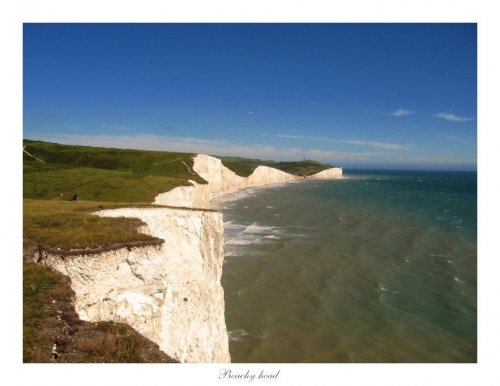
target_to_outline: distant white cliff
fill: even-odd
[[[155,199],[154,203],[159,205],[180,206],[210,208],[209,201],[213,198],[222,196],[243,189],[253,187],[258,187],[300,179],[304,178],[297,176],[266,166],[258,166],[249,177],[240,177],[234,172],[223,165],[221,160],[214,157],[202,154],[198,154],[194,159],[194,163],[193,170],[208,182],[208,184],[199,184],[190,180],[192,186],[187,186],[175,188],[168,192],[159,194]],[[334,167],[323,171],[306,178],[311,179],[330,179],[342,177],[342,169],[338,167]]]
[[[341,178],[343,174],[343,170],[339,167],[334,167],[336,168],[330,168],[322,171],[313,175],[307,177],[307,178],[314,179],[332,179]]]

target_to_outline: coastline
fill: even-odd
[[[69,276],[76,294],[75,307],[81,319],[92,321],[111,320],[125,322],[159,345],[165,353],[181,362],[230,362],[228,336],[224,316],[224,291],[221,284],[222,267],[224,259],[223,242],[224,233],[222,214],[212,208],[210,201],[248,188],[256,188],[305,179],[267,166],[258,166],[249,177],[241,177],[224,166],[219,159],[199,153],[194,159],[193,170],[209,184],[199,184],[190,180],[192,186],[181,186],[156,196],[153,204],[165,206],[170,208],[125,208],[101,210],[93,214],[105,217],[139,217],[146,225],[139,231],[164,240],[163,245],[128,247],[96,254],[90,258],[82,254],[66,257],[56,253],[48,253],[43,263]],[[341,178],[342,168],[331,168],[306,179],[322,179]]]

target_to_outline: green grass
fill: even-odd
[[[250,176],[257,166],[262,165],[278,169],[291,174],[308,176],[333,167],[332,165],[310,160],[306,160],[294,162],[282,162],[266,161],[255,159],[248,159],[237,157],[217,157],[222,160],[223,164],[238,175],[244,177]]]
[[[71,248],[76,249],[93,248],[116,244],[121,244],[133,241],[146,241],[156,240],[155,238],[145,234],[137,232],[137,228],[143,224],[140,220],[129,218],[104,218],[92,215],[88,212],[100,209],[105,205],[109,207],[118,207],[127,205],[110,205],[106,203],[80,201],[76,202],[25,199],[23,205],[24,214],[23,218],[24,236],[27,245],[38,245],[66,250]]]
[[[157,194],[171,190],[177,186],[190,185],[187,180],[176,177],[169,177],[154,175],[144,175],[118,170],[109,170],[85,167],[51,168],[41,168],[37,170],[31,166],[25,168],[24,179],[24,198],[55,199],[63,192],[63,200],[68,200],[74,193],[78,193],[80,199],[94,201],[123,202],[152,202]]]
[[[217,158],[220,158],[224,166],[235,172],[238,176],[247,177],[252,174],[255,169],[260,165],[262,165],[262,162],[258,160],[248,160],[243,158],[227,157],[221,157],[217,156]]]
[[[137,227],[142,224],[137,219],[105,218],[90,215],[88,211],[97,210],[101,206],[110,206],[138,204],[146,205],[154,201],[155,196],[179,186],[189,185],[189,180],[206,183],[199,175],[192,174],[193,154],[185,153],[112,149],[82,146],[63,145],[38,141],[24,140],[25,150],[33,156],[23,153],[24,236],[27,244],[66,249],[92,248],[139,241],[156,240],[152,237],[136,232]],[[81,201],[69,203],[69,199],[74,193],[78,194]]]
[[[188,180],[206,183],[199,175],[192,174],[193,154],[97,148],[91,147],[63,145],[25,140],[26,151],[46,163],[42,163],[24,153],[23,177],[24,189],[24,198],[55,199],[63,192],[63,199],[68,200],[76,192],[82,200],[116,202],[152,202],[155,196],[179,186],[191,185]]]
[[[329,164],[324,164],[316,161],[310,160],[301,160],[303,161],[291,162],[277,162],[268,166],[274,167],[281,170],[292,174],[308,176],[322,171],[333,167],[335,167]]]
[[[194,154],[190,153],[133,150],[67,145],[63,145],[39,141],[24,140],[22,145],[26,146],[26,151],[45,162],[43,164],[26,154],[23,155],[25,163],[43,170],[46,167],[56,169],[75,167],[80,168],[92,168],[108,170],[114,170],[146,176],[161,176],[187,180],[191,179],[200,183],[207,183],[201,177],[188,171],[187,164],[192,171]]]

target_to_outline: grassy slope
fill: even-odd
[[[201,183],[207,183],[199,176],[191,172],[193,164],[192,158],[193,154],[98,148],[93,147],[62,145],[36,141],[25,140],[26,151],[45,162],[44,164],[25,154],[23,168],[24,198],[55,199],[63,192],[63,199],[69,199],[73,193],[79,193],[80,199],[87,200],[118,202],[151,202],[157,194],[167,191],[177,186],[189,185],[188,179]]]
[[[256,159],[248,159],[236,157],[217,157],[221,159],[224,165],[233,171],[238,175],[245,177],[249,176],[258,165],[263,165],[275,168],[291,174],[308,176],[329,168],[334,167],[328,164],[324,164],[316,161],[308,160],[293,162],[284,162],[264,161]]]
[[[89,247],[93,248],[107,245],[124,243],[132,241],[140,241],[155,240],[152,236],[137,232],[137,228],[143,224],[140,220],[129,218],[103,218],[92,215],[88,212],[102,208],[104,203],[85,201],[74,202],[25,199],[23,207],[24,211],[23,222],[25,244],[66,249],[76,248],[81,249]]]
[[[113,206],[126,203],[131,204],[147,204],[153,201],[156,195],[178,186],[189,185],[188,178],[201,183],[206,183],[201,177],[192,174],[192,154],[97,148],[93,147],[62,145],[37,141],[24,140],[25,150],[38,160],[24,153],[23,175],[24,215],[24,237],[29,243],[50,247],[73,248],[77,247],[84,248],[134,241],[152,240],[153,238],[134,231],[140,223],[130,219],[102,218],[93,216],[84,212],[99,208],[100,205]],[[68,202],[73,193],[79,194],[80,202]],[[62,192],[62,199],[58,198]]]

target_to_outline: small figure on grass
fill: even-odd
[[[70,198],[70,201],[78,201],[79,199],[79,197],[77,193],[73,193],[75,194]]]

